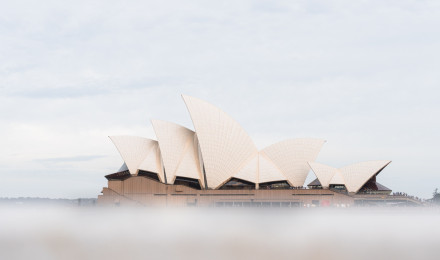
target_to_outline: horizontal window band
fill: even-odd
[[[291,194],[294,196],[334,196],[334,194]]]
[[[255,194],[200,194],[200,196],[255,196]]]

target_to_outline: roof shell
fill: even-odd
[[[268,158],[264,155],[266,154],[260,152],[259,155],[259,183],[273,182],[278,181],[283,181],[287,180],[286,176],[282,173],[280,169]]]
[[[154,140],[154,144],[152,148],[150,153],[147,154],[147,155],[142,162],[138,167],[139,170],[147,171],[150,172],[157,173],[160,181],[164,183],[165,183],[165,179],[162,162],[160,148],[159,150],[158,142]]]
[[[334,185],[345,185],[345,181],[343,176],[339,170],[337,170],[337,171],[333,177],[332,178],[329,184]]]
[[[317,177],[319,181],[321,186],[324,188],[328,188],[332,179],[337,173],[338,170],[336,168],[322,164],[315,162],[309,162],[307,163],[311,166],[310,167]]]
[[[307,138],[300,138],[298,139],[289,139],[269,146],[262,150],[261,152],[277,166],[286,177],[288,182],[293,186],[303,186],[310,170],[308,162],[313,162],[317,157],[325,141],[321,139]]]
[[[151,120],[154,129],[157,136],[166,173],[168,183],[172,184],[177,176],[202,180],[202,171],[201,173],[199,158],[195,140],[195,132],[189,129],[174,123],[160,120]],[[203,181],[200,182],[203,188]]]
[[[175,176],[198,179],[202,188],[204,187],[203,175],[201,170],[199,161],[199,157],[197,153],[197,147],[195,147],[195,143],[191,138],[187,144],[187,145],[177,169],[176,168]]]
[[[231,177],[236,175],[246,162],[252,158],[258,151],[250,137],[240,125],[228,115],[220,109],[209,103],[200,99],[184,95],[182,95],[192,119],[197,135],[205,168],[207,183],[209,188],[218,188]]]
[[[150,153],[154,153],[154,148],[157,143],[156,141],[147,138],[132,136],[120,135],[122,136],[111,136],[109,137],[112,141],[116,147],[124,161],[131,175],[137,175],[139,167],[144,160]]]
[[[358,192],[361,187],[367,183],[369,179],[376,175],[392,161],[382,160],[376,161],[369,161],[352,164],[338,169],[325,165],[319,163],[309,162],[311,168],[319,180],[323,188],[328,188],[330,184],[338,184],[345,185],[348,192],[353,193]]]
[[[258,183],[258,173],[259,169],[258,160],[258,154],[254,154],[256,155],[254,156],[249,160],[244,165],[238,172],[234,177],[243,180],[248,181],[254,183]]]
[[[346,188],[350,192],[354,193],[358,191],[368,180],[379,172],[388,165],[392,161],[382,160],[377,161],[370,161],[362,162],[350,165],[344,167],[339,169],[344,179]]]

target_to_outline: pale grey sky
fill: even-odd
[[[377,177],[379,182],[394,190],[428,198],[436,187],[440,187],[439,155],[440,73],[440,1],[434,1],[211,1],[84,1],[0,1],[0,133],[3,137],[0,148],[0,197],[32,196],[49,197],[96,197],[106,183],[104,175],[115,172],[123,162],[107,135],[130,134],[155,138],[149,120],[153,118],[173,121],[194,129],[180,94],[187,94],[207,100],[226,111],[244,127],[260,148],[286,138],[315,137],[328,140],[316,161],[338,167],[366,160],[390,160],[394,161]],[[311,171],[308,181],[314,177]]]

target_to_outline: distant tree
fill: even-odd
[[[435,204],[439,204],[440,206],[440,192],[439,194],[437,187],[433,193],[433,199],[432,199]]]

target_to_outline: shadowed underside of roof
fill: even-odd
[[[377,182],[368,182],[364,185],[363,185],[361,189],[365,189],[363,188],[369,189],[375,191],[392,191],[389,188]]]
[[[127,179],[132,176],[128,170],[123,170],[125,171],[121,171],[111,174],[107,175],[104,177],[108,180],[123,180]]]
[[[375,181],[371,181],[371,178],[370,181],[369,181],[361,187],[361,191],[363,189],[367,189],[375,191],[390,191],[392,190],[383,185]],[[318,178],[316,178],[316,179],[309,183],[307,186],[313,187],[314,186],[322,186]]]

